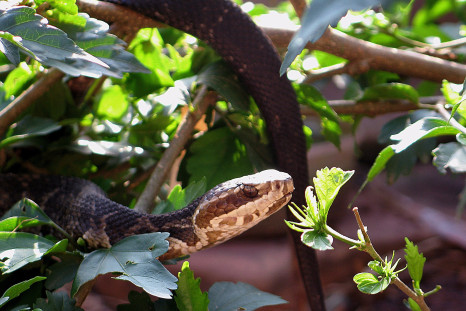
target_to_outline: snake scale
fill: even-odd
[[[302,129],[302,121],[295,93],[287,78],[279,76],[280,58],[269,40],[244,12],[235,4],[229,0],[104,0],[111,3],[119,4],[166,24],[186,32],[204,41],[229,63],[256,102],[266,122],[268,134],[273,146],[275,160],[279,169],[290,174],[293,179],[295,190],[293,199],[298,205],[305,204],[304,192],[309,180],[307,168],[305,140]],[[325,310],[315,253],[300,242],[299,236],[295,232],[293,236],[306,290],[312,310]],[[104,221],[107,228],[112,227],[120,233],[129,227],[116,220],[122,218],[113,215],[128,215],[140,217],[139,223],[159,228],[160,224],[155,225],[139,214],[135,216],[132,211],[115,203],[110,203],[106,200],[98,203],[110,208],[99,214],[100,219],[90,215],[92,222]],[[104,200],[102,191],[79,179],[54,178],[46,181],[61,193],[65,190],[76,195],[85,189],[100,200]],[[193,212],[193,204],[175,214],[182,219],[187,219]],[[11,185],[14,181],[8,181],[4,177],[0,177],[0,196],[7,185]],[[74,228],[81,226],[83,221],[72,217],[66,221]],[[172,227],[171,235],[180,237],[182,229],[176,230]],[[108,241],[95,241],[96,245],[105,245]],[[93,209],[91,202],[84,204],[87,209]],[[43,199],[45,189],[37,188]],[[45,184],[43,177],[35,184],[40,185]],[[90,230],[85,228],[78,233],[84,234]],[[285,195],[286,199],[279,204],[284,205],[289,198]],[[21,179],[17,184],[17,188],[21,186]],[[141,232],[135,230],[126,234]],[[183,251],[175,250],[176,255]],[[238,220],[229,219],[232,223]],[[190,240],[183,236],[184,241]],[[290,185],[282,187],[289,189]],[[193,203],[199,203],[200,198]],[[82,210],[78,214],[85,214]],[[12,190],[18,192],[18,188]],[[111,243],[113,238],[109,237]]]

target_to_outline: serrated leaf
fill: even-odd
[[[306,245],[311,248],[323,251],[326,250],[330,250],[334,248],[330,245],[332,245],[333,241],[333,237],[330,235],[326,234],[322,232],[318,232],[314,230],[305,230],[301,236],[301,241]]]
[[[207,311],[209,303],[207,292],[202,292],[200,288],[200,278],[195,279],[192,271],[190,270],[188,261],[185,261],[182,266],[181,270],[178,274],[178,287],[176,291],[175,290],[176,295],[174,297],[176,304],[180,311],[200,311],[204,310]]]
[[[244,310],[252,311],[264,306],[284,304],[288,302],[279,297],[268,293],[266,293],[261,291],[251,285],[240,282],[236,283],[226,282],[217,282],[208,290],[209,304],[209,311],[221,311]]]
[[[44,255],[54,251],[61,252],[66,251],[67,240],[63,240],[55,244],[49,240],[33,234],[21,232],[0,232],[0,260],[3,264],[1,271],[3,274],[10,273],[32,262],[38,261]]]
[[[387,288],[390,283],[389,279],[383,278],[379,280],[373,274],[369,273],[358,273],[353,277],[353,281],[357,284],[358,289],[362,292],[368,294],[376,294],[381,292]]]
[[[151,233],[138,235],[125,238],[108,249],[101,249],[94,251],[86,256],[79,268],[75,279],[73,283],[71,293],[74,296],[81,286],[100,275],[112,272],[120,274],[116,279],[127,280],[140,287],[150,294],[162,298],[171,298],[171,289],[176,289],[176,277],[169,273],[161,263],[156,258],[165,253],[168,249],[168,241],[164,240],[170,235],[166,233],[155,232]]]
[[[205,176],[207,181],[206,189],[209,189],[224,181],[241,176],[247,175],[252,173],[252,167],[247,156],[245,147],[228,128],[220,128],[215,130],[207,132],[196,140],[190,147],[191,156],[188,158],[186,168],[190,175],[190,183],[196,180],[199,180]]]
[[[320,211],[319,211],[321,218],[326,220],[329,209],[340,189],[351,177],[354,173],[354,171],[343,171],[342,169],[334,167],[330,169],[326,167],[326,168],[317,171],[316,175],[313,179],[316,195],[319,201],[320,207]]]
[[[83,309],[75,306],[75,300],[70,298],[66,292],[53,292],[46,291],[47,299],[41,298],[37,300],[34,304],[34,308],[38,308],[43,311],[83,311]]]
[[[10,287],[3,293],[2,297],[0,297],[0,307],[7,302],[17,297],[22,293],[28,290],[32,284],[46,279],[46,277],[38,276],[35,277],[21,282],[20,282]]]
[[[432,151],[434,156],[433,163],[441,173],[446,173],[446,170],[449,169],[454,173],[462,173],[466,172],[466,146],[455,142],[451,142],[444,144],[439,144],[437,148]]]
[[[418,252],[418,247],[411,242],[408,238],[405,238],[406,246],[404,250],[406,254],[405,256],[408,266],[408,270],[411,278],[414,282],[414,287],[420,290],[420,282],[422,278],[424,265],[426,259],[423,254]]]

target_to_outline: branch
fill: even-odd
[[[321,38],[314,44],[309,43],[305,48],[320,50],[346,59],[351,62],[367,59],[369,69],[382,70],[438,82],[444,79],[454,83],[463,83],[466,73],[466,65],[456,63],[410,51],[385,47],[352,37],[330,27]],[[78,0],[77,4],[81,10],[103,20],[124,25],[128,29],[132,28],[153,27],[162,25],[145,16],[120,6],[109,3],[98,2],[90,0]],[[262,27],[277,48],[287,47],[295,32],[294,30]]]
[[[360,102],[353,100],[331,100],[327,102],[337,114],[357,115],[361,115],[373,117],[384,114],[395,112],[409,111],[424,108],[437,109],[434,105],[440,101],[444,101],[444,96],[431,96],[429,97],[423,97],[419,98],[419,103],[414,103],[408,100],[400,99],[383,99],[371,101],[360,101]],[[306,116],[316,116],[318,115],[316,111],[306,106],[300,105],[301,113]]]
[[[305,0],[290,0],[290,2],[294,8],[295,11],[298,17],[301,19],[307,7]]]
[[[64,75],[62,72],[55,68],[52,68],[44,75],[19,96],[14,100],[6,107],[0,111],[0,137],[2,136],[11,124],[15,121],[18,116],[22,113],[42,95],[55,83],[61,79]]]
[[[186,115],[184,119],[180,124],[174,137],[170,143],[170,145],[164,152],[161,159],[160,159],[150,177],[143,192],[137,202],[134,209],[140,212],[150,212],[153,207],[155,198],[166,179],[169,172],[174,162],[183,149],[186,143],[190,137],[195,125],[204,114],[208,106],[215,103],[216,99],[216,95],[212,93],[207,94],[207,87],[203,85],[193,102],[193,107]]]
[[[463,83],[466,76],[466,65],[444,60],[434,57],[410,51],[386,47],[352,37],[334,29],[329,28],[321,38],[315,43],[308,43],[305,47],[311,50],[320,50],[346,59],[351,62],[366,59],[370,69],[381,70],[387,71],[403,75],[439,82],[445,79],[454,83]],[[280,29],[263,27],[263,29],[277,47],[287,46],[296,31],[286,29]]]

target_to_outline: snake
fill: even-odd
[[[306,153],[306,145],[299,105],[294,90],[286,76],[279,76],[281,61],[280,57],[268,38],[243,10],[230,0],[103,0],[128,8],[146,16],[190,34],[207,43],[228,63],[246,89],[255,101],[265,121],[277,168],[291,176],[294,186],[293,201],[299,205],[305,204],[305,190],[309,181]],[[301,243],[299,234],[293,231],[292,235],[306,291],[312,310],[325,310],[316,256],[314,251]],[[130,234],[124,222],[118,222],[125,217],[115,217],[120,213],[124,215],[135,215],[127,209],[105,200],[106,213],[98,214],[101,218],[91,216],[88,221],[96,223],[104,222],[107,229],[114,226],[120,235]],[[172,236],[183,242],[172,254],[176,255],[197,248],[202,242],[191,243],[191,238],[184,235],[182,225],[167,228],[162,225],[162,230],[171,230]],[[102,191],[78,179],[68,182],[61,178],[62,185],[52,181],[56,189],[63,189],[67,187],[78,187],[69,190],[80,193],[84,189],[97,195],[100,201],[104,198]],[[65,220],[72,228],[84,226],[80,233],[95,236],[103,228],[100,226],[86,227],[81,219],[71,217]],[[177,224],[183,224],[192,218],[193,205],[189,205],[185,208],[167,217],[180,217]],[[139,214],[136,221],[139,225],[132,227],[133,233],[140,232],[142,225],[160,229],[160,225],[151,223],[149,215],[143,217]],[[223,221],[234,227],[233,232],[242,231],[238,227],[248,227],[246,219],[227,216]],[[97,245],[104,245],[113,239],[112,235],[105,233],[102,240],[89,239]],[[93,210],[91,201],[81,206]],[[212,199],[216,201],[223,195],[213,195]],[[259,183],[252,186],[260,193]],[[36,185],[43,184],[45,179],[40,179]],[[207,239],[211,239],[212,233],[206,234]],[[220,233],[219,238],[225,240],[225,236]],[[256,190],[244,190],[251,194]],[[288,210],[288,218],[293,217]],[[281,204],[273,203],[274,208]],[[79,215],[85,214],[81,209]],[[249,189],[248,185],[242,189]]]
[[[216,186],[181,209],[166,214],[144,214],[110,200],[101,188],[90,181],[74,177],[47,175],[27,175],[5,174],[0,175],[0,211],[4,211],[23,198],[27,198],[38,204],[49,217],[75,239],[82,238],[90,249],[109,247],[128,236],[153,232],[168,232],[169,249],[158,259],[165,260],[181,257],[223,242],[240,234],[276,212],[290,201],[294,188],[292,179],[289,174],[270,169],[254,174],[230,180]]]

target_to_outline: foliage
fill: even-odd
[[[39,98],[11,124],[3,124],[8,130],[0,138],[0,161],[3,172],[45,171],[50,173],[83,177],[93,180],[116,201],[132,207],[145,185],[144,173],[155,165],[173,138],[184,114],[190,109],[200,85],[206,85],[220,94],[216,107],[210,109],[188,144],[178,175],[183,185],[161,194],[156,212],[167,212],[182,207],[207,189],[224,180],[272,166],[265,125],[256,106],[231,71],[207,45],[174,29],[141,29],[129,44],[127,53],[124,41],[108,33],[108,24],[79,12],[73,0],[39,1],[3,8],[0,13],[0,66],[0,110],[4,109],[44,76],[52,66],[67,74]],[[75,310],[73,299],[54,290],[75,279],[75,291],[88,280],[108,271],[117,272],[117,278],[130,279],[149,292],[165,298],[173,293],[175,277],[168,274],[156,259],[166,249],[164,235],[135,238],[141,257],[127,259],[128,253],[137,251],[122,242],[110,249],[88,253],[55,224],[32,202],[24,201],[16,206],[15,212],[0,222],[0,255],[2,272],[0,306],[10,309],[19,306],[48,310],[62,304]],[[417,11],[405,1],[326,1],[314,0],[301,23],[302,27],[291,42],[281,70],[291,78],[300,103],[313,109],[320,117],[320,129],[305,129],[307,141],[327,140],[339,147],[345,121],[357,127],[360,117],[337,114],[322,92],[328,83],[325,79],[311,85],[302,83],[310,72],[347,64],[347,60],[321,51],[302,51],[306,42],[318,40],[329,24],[350,35],[369,42],[402,49],[432,48],[439,53],[443,44],[464,36],[464,1],[456,0],[426,1]],[[372,70],[356,75],[343,75],[345,98],[359,104],[380,100],[406,100],[423,108],[398,117],[385,125],[378,140],[387,146],[379,153],[361,189],[384,169],[391,181],[408,172],[418,160],[431,160],[440,172],[465,173],[465,87],[445,81],[441,84],[425,81],[415,85],[407,78],[394,73]],[[284,303],[277,297],[267,295],[246,284],[217,283],[204,295],[186,263],[179,277],[176,301],[161,299],[153,303],[147,294],[129,294],[130,306],[121,306],[121,310],[143,306],[149,308],[188,309],[198,302],[204,306],[208,298],[210,311],[221,305],[231,309],[226,296],[243,304],[234,307],[258,307],[265,304]],[[321,171],[314,181],[316,195],[309,188],[306,192],[307,208],[291,207],[299,222],[287,221],[289,226],[301,232],[303,242],[318,249],[332,249],[333,237],[361,247],[366,243],[360,229],[360,241],[344,238],[326,224],[329,209],[340,188],[353,173],[331,169]],[[396,278],[394,259],[379,259],[369,265],[379,276],[364,274],[358,277],[358,285],[368,292],[381,291]],[[291,24],[299,21],[288,2],[272,10],[262,5],[243,5],[255,20],[276,20],[277,16]],[[415,246],[406,240],[406,260],[416,295],[426,297],[420,288],[424,259]],[[17,230],[43,224],[61,232],[67,238],[62,241]],[[145,261],[156,263],[151,272],[162,275],[152,286],[139,278]],[[427,106],[422,104],[423,97],[433,95],[440,91],[447,105]],[[459,22],[446,27],[436,21],[447,14],[455,15]],[[453,45],[447,49],[462,62],[465,53],[461,46]],[[92,271],[85,265],[92,260],[103,263],[103,270]],[[34,276],[22,279],[16,277],[22,270],[38,272]],[[435,138],[445,136],[451,140],[439,144]],[[419,308],[412,298],[409,302],[412,309]],[[382,4],[383,10],[367,9]],[[77,76],[99,78],[92,80]]]
[[[310,186],[306,190],[306,199],[307,205],[300,208],[294,203],[288,207],[300,222],[285,221],[291,229],[302,233],[301,240],[305,245],[321,251],[333,249],[332,244],[334,238],[346,243],[353,248],[366,252],[374,259],[368,263],[369,268],[378,274],[377,276],[371,273],[362,272],[355,275],[353,279],[360,291],[367,294],[376,294],[385,290],[390,284],[394,284],[406,293],[408,290],[409,302],[413,310],[420,309],[429,310],[423,299],[441,288],[440,286],[425,294],[420,287],[423,269],[426,258],[418,252],[418,248],[405,237],[406,244],[405,257],[409,274],[413,281],[413,290],[408,289],[398,278],[399,273],[406,269],[395,270],[400,260],[394,261],[394,251],[391,260],[381,258],[370,241],[367,228],[362,223],[357,208],[353,209],[358,223],[359,228],[357,232],[358,240],[351,239],[331,228],[326,222],[330,207],[341,186],[353,175],[354,171],[344,171],[339,168],[325,168],[316,172],[314,183],[319,202],[315,197]]]

